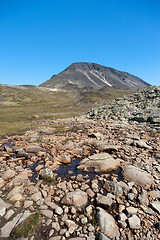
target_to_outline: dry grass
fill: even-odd
[[[34,120],[33,115],[38,115],[40,120],[41,119],[62,118],[76,116],[86,112],[92,107],[103,104],[107,101],[116,97],[120,97],[131,92],[127,90],[120,90],[108,88],[91,93],[86,93],[71,91],[73,92],[53,92],[48,89],[31,86],[26,87],[14,86],[0,85],[0,135],[11,134],[23,131],[22,129],[27,127],[32,128],[38,127],[36,126],[33,121]]]

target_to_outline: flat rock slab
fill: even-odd
[[[97,207],[97,217],[99,225],[100,228],[102,233],[104,233],[105,236],[109,238],[113,239],[120,236],[119,229],[114,219],[111,215],[101,208],[99,207]]]
[[[101,153],[99,154],[95,154],[86,158],[81,161],[80,162],[77,168],[77,169],[81,169],[86,172],[94,171],[95,172],[105,172],[107,173],[117,169],[120,165],[120,161],[116,159],[115,159],[110,155],[107,153]]]
[[[140,169],[132,165],[129,165],[125,167],[122,172],[123,177],[129,181],[133,181],[134,182],[138,185],[148,188],[154,183],[154,180],[152,176],[150,175],[152,174],[147,173],[147,172]]]
[[[151,205],[153,209],[154,210],[158,212],[160,215],[160,201],[156,201],[151,204]]]
[[[67,193],[62,200],[62,204],[70,205],[73,206],[77,207],[81,207],[87,204],[88,200],[88,196],[86,192],[80,190],[76,191],[78,190],[71,192],[69,192]]]
[[[14,217],[12,221],[10,221],[4,225],[1,229],[1,236],[2,238],[6,238],[9,237],[12,230],[15,226],[16,224],[23,214],[21,213],[19,214],[15,217]]]

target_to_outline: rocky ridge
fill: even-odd
[[[143,122],[160,125],[160,87],[150,87],[152,88],[148,88],[140,90],[132,95],[123,97],[124,98],[119,98],[112,101],[101,107],[95,108],[96,109],[92,109],[85,115],[89,118],[96,119],[110,120],[111,119],[124,121],[122,120],[127,119],[129,121],[133,121],[141,123],[145,123]]]
[[[86,240],[103,239],[118,239],[122,240],[143,239],[159,239],[160,235],[159,231],[160,227],[160,171],[160,135],[158,129],[153,125],[133,124],[124,119],[123,123],[118,120],[112,121],[101,120],[99,121],[81,117],[76,118],[53,120],[35,120],[41,127],[36,130],[28,130],[24,134],[4,137],[0,140],[0,233],[0,239],[4,240],[15,239],[35,240],[39,239],[60,240],[73,239],[71,240]],[[40,218],[33,232],[25,237],[17,237],[13,234],[16,226],[19,226],[35,212],[40,212]],[[56,134],[52,134],[52,126],[56,125],[63,126],[64,131]],[[66,126],[73,126],[73,129],[68,131]],[[42,177],[48,173],[48,180]],[[105,169],[101,168],[106,161]],[[93,161],[94,168],[92,168],[91,161]]]

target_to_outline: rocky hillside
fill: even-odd
[[[46,81],[39,86],[45,87],[52,88],[59,90],[59,91],[74,90],[82,89],[87,91],[96,90],[105,87],[113,87],[125,89],[133,89],[144,88],[149,86],[150,85],[141,79],[130,74],[126,72],[119,71],[112,68],[106,67],[98,64],[92,63],[87,63],[81,62],[83,63],[74,63],[72,64],[66,69],[57,75],[53,75],[50,80]]]
[[[87,113],[87,117],[89,118],[96,119],[102,119],[107,120],[111,119],[118,120],[122,120],[126,119],[130,121],[144,122],[148,122],[152,124],[156,124],[160,125],[160,87],[152,87],[150,88],[141,90],[134,94],[130,96],[122,97],[124,98],[119,98],[110,102],[106,105],[98,108],[92,109]]]

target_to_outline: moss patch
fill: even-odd
[[[35,212],[37,213],[33,214],[30,216],[24,221],[19,225],[14,228],[11,233],[12,239],[15,239],[23,237],[27,237],[29,233],[31,233],[34,229],[35,226],[38,222],[40,218],[40,214],[39,212]]]

